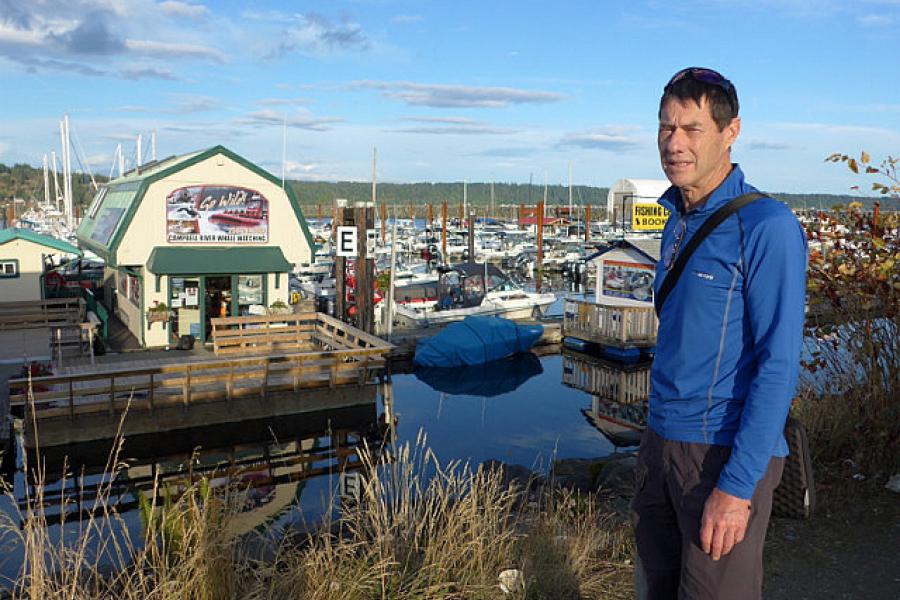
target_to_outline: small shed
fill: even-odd
[[[49,257],[53,255],[82,256],[81,250],[71,244],[53,237],[36,233],[27,229],[10,228],[0,230],[0,299],[5,302],[41,301],[44,297],[43,277]]]
[[[645,306],[653,301],[653,284],[656,266],[660,258],[660,238],[624,238],[586,258],[586,262],[596,268],[595,298],[598,303],[610,300],[617,304]]]
[[[630,229],[633,208],[635,204],[646,204],[655,205],[660,197],[672,184],[667,180],[632,179],[628,178],[616,181],[609,190],[607,200],[607,214],[611,223],[620,225],[624,229]],[[662,226],[646,230],[661,230]]]

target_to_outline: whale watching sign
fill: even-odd
[[[255,243],[268,241],[269,202],[259,191],[241,187],[216,185],[201,185],[177,188],[168,194],[166,200],[167,236],[168,242]]]

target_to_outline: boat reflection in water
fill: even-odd
[[[588,422],[596,428],[617,448],[637,446],[647,424],[650,363],[627,365],[564,349],[562,353],[563,362],[562,377],[564,384],[591,394],[591,407],[580,409]]]
[[[482,364],[448,368],[415,366],[414,374],[417,378],[436,391],[449,395],[462,395],[482,397],[494,397],[514,391],[530,379],[542,373],[543,368],[538,357],[531,352],[514,354],[504,359]]]
[[[371,396],[370,401],[359,405],[314,412],[284,415],[273,418],[196,427],[159,434],[133,436],[125,439],[119,456],[124,466],[108,484],[111,441],[73,444],[42,449],[39,456],[29,448],[27,464],[36,465],[38,458],[46,467],[42,493],[43,507],[48,523],[59,522],[63,515],[67,522],[105,514],[103,504],[120,515],[137,514],[142,497],[151,501],[156,493],[156,506],[175,498],[204,478],[212,489],[237,489],[243,506],[231,525],[232,534],[241,534],[279,518],[300,505],[301,492],[312,478],[334,476],[336,484],[363,467],[361,453],[366,446],[377,461],[390,440],[392,428],[379,418],[374,386],[365,386],[360,392]],[[30,474],[25,483],[30,489],[18,499],[19,515],[27,514],[28,499],[35,499],[35,482]]]

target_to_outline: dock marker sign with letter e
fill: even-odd
[[[669,211],[660,205],[655,203],[636,203],[632,205],[632,221],[631,225],[633,231],[662,231],[669,216]]]
[[[356,258],[358,252],[358,247],[357,230],[355,226],[337,226],[336,243],[336,256]]]

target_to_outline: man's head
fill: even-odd
[[[701,68],[690,68],[677,72],[666,86],[660,101],[658,143],[662,167],[671,183],[680,188],[685,201],[690,205],[703,200],[727,177],[731,169],[730,149],[740,131],[739,106],[736,92],[732,84],[717,72]]]

